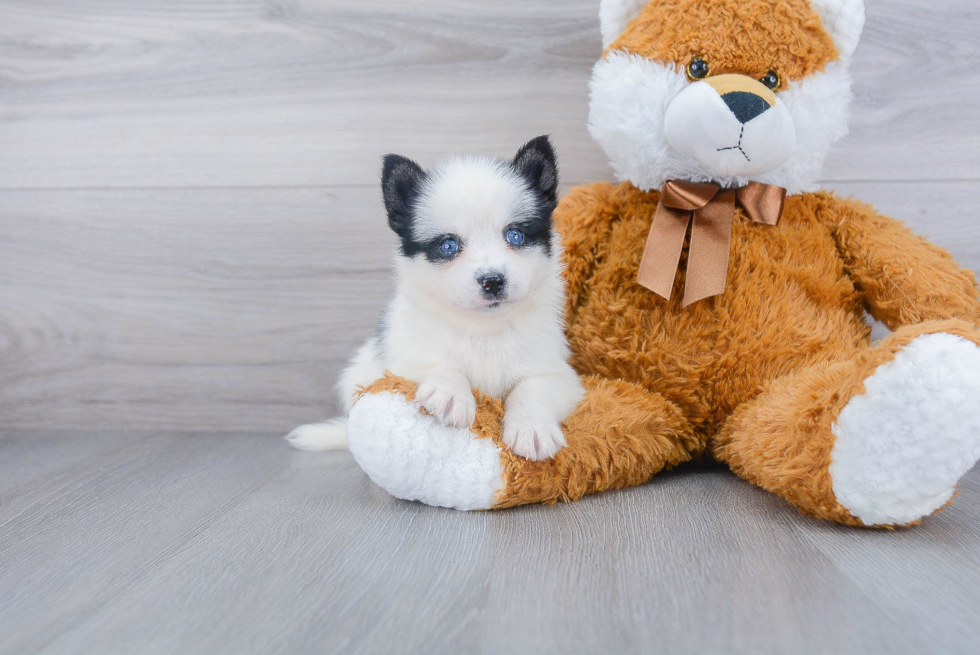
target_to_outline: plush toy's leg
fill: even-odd
[[[712,441],[712,453],[742,477],[788,500],[809,515],[854,526],[889,527],[914,523],[950,503],[957,482],[980,459],[980,334],[965,322],[945,321],[901,328],[873,348],[860,352],[849,360],[811,367],[774,382],[759,396],[735,411]]]
[[[396,497],[460,509],[497,509],[525,504],[576,500],[585,494],[641,484],[657,472],[690,459],[704,445],[697,442],[680,411],[660,396],[627,382],[585,378],[586,396],[573,415],[562,425],[568,445],[549,461],[531,462],[515,455],[501,443],[502,402],[478,395],[477,421],[471,429],[447,428],[423,413],[413,401],[416,384],[389,375],[367,388],[352,409],[347,427],[350,449],[360,466],[377,484]]]

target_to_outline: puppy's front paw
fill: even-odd
[[[563,433],[559,424],[553,420],[546,418],[530,416],[521,416],[508,413],[504,416],[503,429],[503,441],[515,454],[533,461],[542,461],[552,458],[559,450],[567,445]]]
[[[425,409],[428,413],[434,416],[445,425],[455,427],[471,427],[475,421],[476,413],[476,401],[472,392],[468,385],[457,384],[446,380],[437,378],[424,381],[420,384],[416,393],[416,399]]]

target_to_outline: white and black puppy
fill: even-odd
[[[382,186],[389,224],[401,241],[396,262],[397,294],[383,315],[378,332],[361,347],[336,385],[346,412],[350,410],[356,390],[383,376],[384,370],[419,383],[416,400],[445,425],[471,427],[477,411],[472,388],[506,401],[502,440],[518,455],[535,460],[549,459],[566,444],[560,426],[583,396],[580,380],[568,362],[569,352],[563,325],[564,292],[560,241],[551,224],[557,200],[558,174],[554,151],[545,135],[524,145],[511,163],[483,157],[453,158],[426,172],[415,162],[394,154],[384,159]],[[298,449],[322,451],[346,446],[345,418],[299,427],[286,437]]]

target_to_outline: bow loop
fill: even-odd
[[[777,225],[784,206],[787,190],[783,188],[751,181],[748,185],[737,190],[736,194],[738,202],[750,219],[757,223],[773,226]]]
[[[784,206],[786,189],[755,182],[734,191],[721,189],[719,185],[673,180],[664,185],[638,272],[637,282],[669,301],[687,233],[688,226],[692,224],[683,306],[687,307],[697,301],[724,293],[726,283],[732,231],[736,202],[753,222],[771,226],[777,225]]]
[[[675,180],[666,182],[663,188],[660,202],[672,209],[689,212],[698,210],[709,204],[719,192],[721,188],[718,184],[704,183],[697,183]]]

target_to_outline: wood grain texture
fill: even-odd
[[[265,482],[282,468],[284,463],[266,458],[268,438],[241,437],[231,441],[186,435],[180,437],[144,434],[104,436],[77,432],[61,439],[42,434],[32,450],[33,456],[51,461],[50,469],[0,494],[0,559],[3,563],[0,604],[3,627],[0,652],[35,653],[59,634],[83,623],[105,603],[136,582],[239,501],[243,494]],[[66,439],[87,441],[101,446],[100,452],[81,458],[64,445]],[[4,460],[4,473],[17,473],[13,463]]]
[[[120,433],[33,433],[0,431],[0,455],[34,443],[33,456],[50,464],[18,482],[13,505],[4,491],[0,528],[0,654],[97,652],[101,654],[338,653],[752,653],[973,654],[979,641],[980,468],[969,474],[954,507],[916,528],[891,532],[851,530],[805,518],[785,503],[723,471],[684,468],[638,488],[595,496],[571,505],[537,506],[492,513],[462,513],[395,500],[373,485],[345,452],[314,455],[292,451],[278,438],[255,435]],[[19,470],[16,461],[0,457],[0,481]],[[90,452],[79,451],[74,439],[84,439]]]
[[[453,151],[509,155],[522,141],[545,132],[555,136],[566,184],[610,178],[609,166],[586,132],[588,78],[599,49],[596,0],[427,0],[175,0],[135,3],[124,0],[0,0],[0,654],[441,653],[975,653],[980,651],[980,468],[967,475],[956,505],[919,528],[888,533],[848,530],[806,519],[777,499],[720,471],[681,470],[636,489],[593,497],[573,505],[466,514],[393,500],[367,480],[348,454],[311,455],[292,451],[274,434],[335,412],[331,388],[340,366],[369,332],[390,292],[391,237],[381,215],[377,186],[379,156],[397,150],[429,164]],[[831,156],[825,176],[839,192],[863,198],[953,251],[961,263],[980,271],[980,223],[975,221],[980,145],[980,8],[971,1],[868,0],[868,31],[854,64],[856,98],[851,134]]]
[[[293,189],[145,191],[2,192],[0,220],[6,225],[0,247],[0,423],[9,424],[182,426],[187,429],[235,430],[258,423],[267,429],[287,430],[298,421],[321,418],[334,402],[332,388],[337,370],[373,328],[381,307],[391,296],[389,265],[395,242],[385,225],[376,188],[336,188],[332,189]]]
[[[287,430],[297,424],[331,415],[337,409],[332,388],[340,368],[375,325],[380,310],[391,295],[389,265],[395,242],[385,226],[376,187],[241,189],[0,191],[0,364],[0,426],[154,428],[191,430]],[[975,182],[913,184],[859,183],[836,185],[841,194],[862,197],[953,251],[962,264],[980,271],[980,225],[971,219],[975,209]]]
[[[133,3],[122,0],[1,1],[0,8],[0,187],[13,188],[320,185],[373,183],[380,154],[404,150],[427,162],[459,150],[504,155],[529,138],[544,133],[554,134],[568,182],[608,178],[607,160],[586,135],[587,83],[600,49],[596,0],[398,3],[393,0],[226,1]],[[825,176],[831,180],[976,180],[980,171],[980,115],[974,109],[980,99],[980,7],[972,0],[927,3],[920,0],[869,0],[867,33],[854,62],[856,99],[850,135],[832,155]]]
[[[386,0],[363,2],[205,2],[129,3],[118,0],[32,2],[0,0],[0,343],[0,425],[28,427],[155,427],[190,430],[282,430],[336,411],[331,388],[339,368],[375,324],[377,313],[391,293],[387,270],[392,240],[382,221],[376,186],[380,154],[401,150],[428,163],[454,150],[508,154],[524,139],[544,131],[556,134],[567,184],[609,177],[605,159],[586,135],[587,80],[598,49],[595,0],[471,3],[449,0],[407,5]],[[912,2],[870,2],[868,36],[854,66],[858,96],[853,134],[834,155],[827,173],[831,186],[873,202],[953,251],[964,265],[980,270],[980,231],[975,220],[977,120],[978,54],[969,35],[980,23],[974,3],[956,0],[935,8]]]

